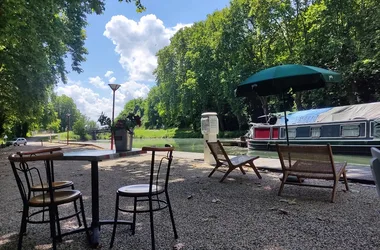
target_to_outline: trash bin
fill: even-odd
[[[124,129],[119,129],[114,131],[114,137],[116,152],[131,151],[132,149],[133,135],[134,134]]]

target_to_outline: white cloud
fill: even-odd
[[[112,71],[107,71],[104,76],[108,78],[115,72]]]
[[[107,116],[111,117],[112,113],[112,92],[110,88],[108,92],[104,91],[102,92],[105,93],[105,97],[101,97],[100,95],[89,88],[82,87],[80,81],[75,82],[68,79],[68,84],[60,84],[56,87],[55,92],[59,95],[65,95],[72,98],[80,112],[88,117],[93,121],[97,121],[101,113],[104,112]],[[125,104],[129,101],[136,98],[141,97],[145,98],[150,90],[147,85],[137,83],[133,81],[122,83],[120,88],[115,92],[115,116],[117,116],[122,110]]]
[[[117,78],[113,77],[109,79],[109,83],[111,83],[111,84],[115,82],[117,80],[115,79]]]
[[[99,95],[89,88],[85,88],[78,85],[59,85],[54,91],[59,95],[65,95],[72,98],[77,107],[80,111],[80,112],[88,117],[93,121],[97,121],[102,111],[106,113],[106,114],[111,115],[112,109],[112,94],[110,90],[110,97],[105,98],[100,97]],[[117,110],[119,112],[123,109],[118,106],[117,108],[115,104],[115,114]]]
[[[107,86],[103,80],[98,76],[94,77],[90,77],[89,79],[89,83],[93,85],[98,88],[105,89],[107,88]]]
[[[129,81],[124,83],[123,83],[118,91],[120,92],[120,94],[124,95],[124,99],[127,100],[124,104],[128,101],[133,99],[140,98],[140,97],[145,98],[150,90],[150,89],[147,85],[135,82],[136,81]]]
[[[157,65],[156,53],[162,48],[170,44],[170,38],[181,28],[192,24],[178,24],[174,27],[166,28],[161,20],[154,15],[150,14],[143,17],[137,22],[120,15],[112,17],[110,21],[106,25],[104,35],[111,40],[116,46],[115,50],[120,56],[119,63],[129,72],[129,79],[132,81],[153,81],[154,79],[152,74]]]

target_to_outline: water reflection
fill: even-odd
[[[138,148],[144,146],[162,146],[166,144],[172,144],[176,150],[180,151],[191,152],[196,152],[203,153],[203,139],[199,138],[187,138],[183,139],[173,138],[151,139],[141,139],[133,138],[133,147]],[[245,148],[234,146],[227,146],[225,148],[228,154],[233,155],[239,155],[243,154],[254,155],[259,155],[260,157],[271,158],[278,158],[277,152],[271,151],[259,151],[249,150]],[[334,159],[339,162],[344,161],[349,162],[347,163],[364,165],[368,166],[370,161],[370,157],[368,156],[337,155],[334,155]]]

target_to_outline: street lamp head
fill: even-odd
[[[120,88],[121,85],[119,84],[108,84],[113,91],[115,91],[119,88]]]

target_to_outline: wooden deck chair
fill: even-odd
[[[214,157],[216,162],[216,166],[215,167],[211,172],[208,177],[211,177],[216,170],[220,167],[222,166],[226,166],[229,168],[228,169],[220,181],[221,183],[227,177],[229,173],[231,173],[234,169],[239,168],[242,173],[245,174],[245,172],[243,168],[243,166],[247,166],[252,168],[255,172],[259,179],[263,179],[262,178],[256,167],[253,162],[255,160],[259,158],[259,156],[252,156],[242,155],[234,157],[230,159],[224,149],[220,141],[214,142],[208,142],[206,139],[206,142],[211,151],[211,152]]]
[[[341,176],[348,192],[349,189],[346,174],[346,162],[339,163],[334,161],[331,147],[329,144],[325,145],[291,145],[289,146],[276,144],[280,162],[282,167],[283,175],[281,184],[278,195],[281,195],[285,184],[316,187],[327,188],[332,188],[331,202],[334,202],[336,194],[337,185],[339,182]],[[333,185],[317,185],[304,183],[290,182],[288,180],[288,176],[295,176],[298,178],[320,179],[333,181]]]

